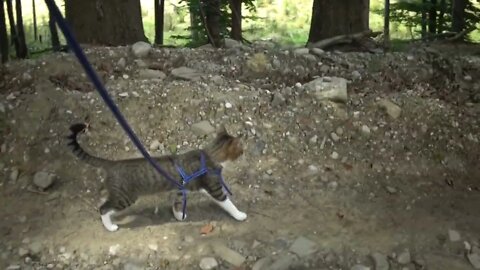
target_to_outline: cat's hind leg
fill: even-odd
[[[219,189],[205,190],[207,189],[200,189],[201,192],[205,194],[224,210],[228,213],[235,219],[238,221],[242,221],[246,220],[247,216],[247,214],[238,210],[237,208],[230,199],[223,191],[221,185]]]
[[[106,201],[100,208],[101,219],[104,226],[108,231],[113,232],[119,229],[118,225],[112,221],[112,217],[115,213],[124,209],[133,204],[135,200],[124,196],[123,198],[116,196],[110,196]]]
[[[187,215],[188,214],[183,215],[183,194],[181,191],[177,191],[175,195],[175,198],[172,207],[172,211],[174,216],[178,221],[182,221],[186,219]]]

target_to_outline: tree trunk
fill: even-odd
[[[468,0],[453,0],[452,7],[452,31],[458,33],[465,29],[466,24],[465,21],[465,11],[467,3]]]
[[[220,0],[203,0],[202,6],[205,8],[205,16],[206,28],[208,36],[209,41],[213,46],[217,48],[222,46],[222,42],[220,26],[221,15],[220,4]]]
[[[4,9],[4,0],[0,0],[0,44],[1,62],[4,63],[8,61],[9,55],[9,47],[7,31],[6,26],[6,19]]]
[[[195,0],[190,2],[189,8],[190,18],[190,24],[191,38],[194,43],[196,43],[200,41],[200,34],[199,29],[203,24],[201,19],[200,4],[199,0]]]
[[[445,18],[446,4],[446,0],[440,0],[439,10],[438,23],[437,32],[438,34],[442,33],[445,29]]]
[[[164,24],[164,13],[165,1],[163,0],[154,0],[154,4],[155,22],[155,39],[154,43],[156,44],[163,45]]]
[[[54,18],[50,12],[49,14],[49,26],[51,37],[51,43],[53,51],[56,52],[60,51],[60,43],[57,29],[56,24]]]
[[[308,42],[313,43],[320,40],[339,35],[345,35],[367,31],[369,28],[369,0],[314,0],[313,4],[311,25],[309,35]]]
[[[14,45],[15,51],[17,58],[19,57],[19,46],[18,37],[17,33],[15,20],[13,10],[12,0],[6,0],[7,8],[7,12],[9,21],[10,29],[10,35],[12,44]]]
[[[37,24],[36,9],[36,5],[35,0],[32,0],[32,5],[33,21],[33,26],[34,36],[34,40],[37,41],[38,39],[38,29]]]
[[[231,38],[235,40],[242,41],[242,0],[230,0],[229,2],[232,15],[231,20]]]
[[[427,36],[427,0],[422,0],[422,4],[421,19],[421,36],[423,40],[425,40]]]
[[[431,2],[431,6],[428,13],[429,20],[428,25],[428,32],[433,36],[437,31],[436,32],[437,26],[437,0],[430,0]]]
[[[80,43],[96,44],[114,46],[131,44],[140,41],[148,41],[144,34],[144,30],[142,22],[140,1],[136,0],[106,0],[88,1],[66,0],[65,5],[66,17],[68,22]]]
[[[24,32],[23,18],[22,11],[21,0],[16,0],[16,8],[17,26],[17,30],[19,46],[19,50],[18,57],[22,59],[27,57],[28,51],[26,44],[25,31]]]
[[[385,0],[384,9],[384,45],[387,46],[389,45],[390,39],[390,0]]]

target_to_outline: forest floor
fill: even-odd
[[[76,160],[66,146],[65,137],[71,124],[87,119],[93,128],[79,141],[91,154],[112,159],[139,157],[138,153],[86,78],[75,58],[69,54],[49,54],[36,59],[12,62],[0,70],[0,269],[7,269],[292,269],[400,269],[480,269],[480,57],[452,47],[447,54],[431,47],[386,54],[327,52],[276,48],[265,42],[246,47],[236,46],[226,49],[145,49],[147,56],[139,58],[142,48],[133,53],[131,47],[111,48],[87,48],[87,54],[135,131],[154,156],[199,148],[211,139],[209,123],[200,123],[204,130],[191,128],[205,119],[214,127],[224,123],[231,133],[244,135],[245,155],[223,171],[226,181],[233,192],[232,200],[249,216],[245,222],[237,222],[203,196],[195,193],[189,195],[188,220],[177,222],[171,212],[169,194],[160,194],[144,197],[119,217],[120,229],[112,233],[103,228],[98,211],[102,195],[102,171]],[[336,94],[336,98],[324,98],[326,92]],[[342,94],[347,86],[348,97]]]

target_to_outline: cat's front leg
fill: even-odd
[[[182,192],[177,192],[176,197],[174,200],[172,207],[172,211],[174,216],[178,221],[182,221],[186,219],[187,215],[186,212],[184,216],[183,211],[183,199],[182,201],[183,196]]]
[[[225,196],[225,199],[222,201],[212,197],[208,191],[204,189],[200,189],[201,192],[205,194],[224,210],[228,213],[235,219],[239,221],[243,221],[247,219],[247,214],[238,210],[236,206],[233,203],[228,196]]]

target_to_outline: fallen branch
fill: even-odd
[[[374,37],[382,33],[380,32],[374,32],[370,30],[366,30],[368,31],[360,32],[355,34],[343,35],[336,36],[318,41],[314,43],[311,43],[307,44],[308,49],[309,48],[318,48],[322,49],[335,45],[349,43],[364,37]]]

